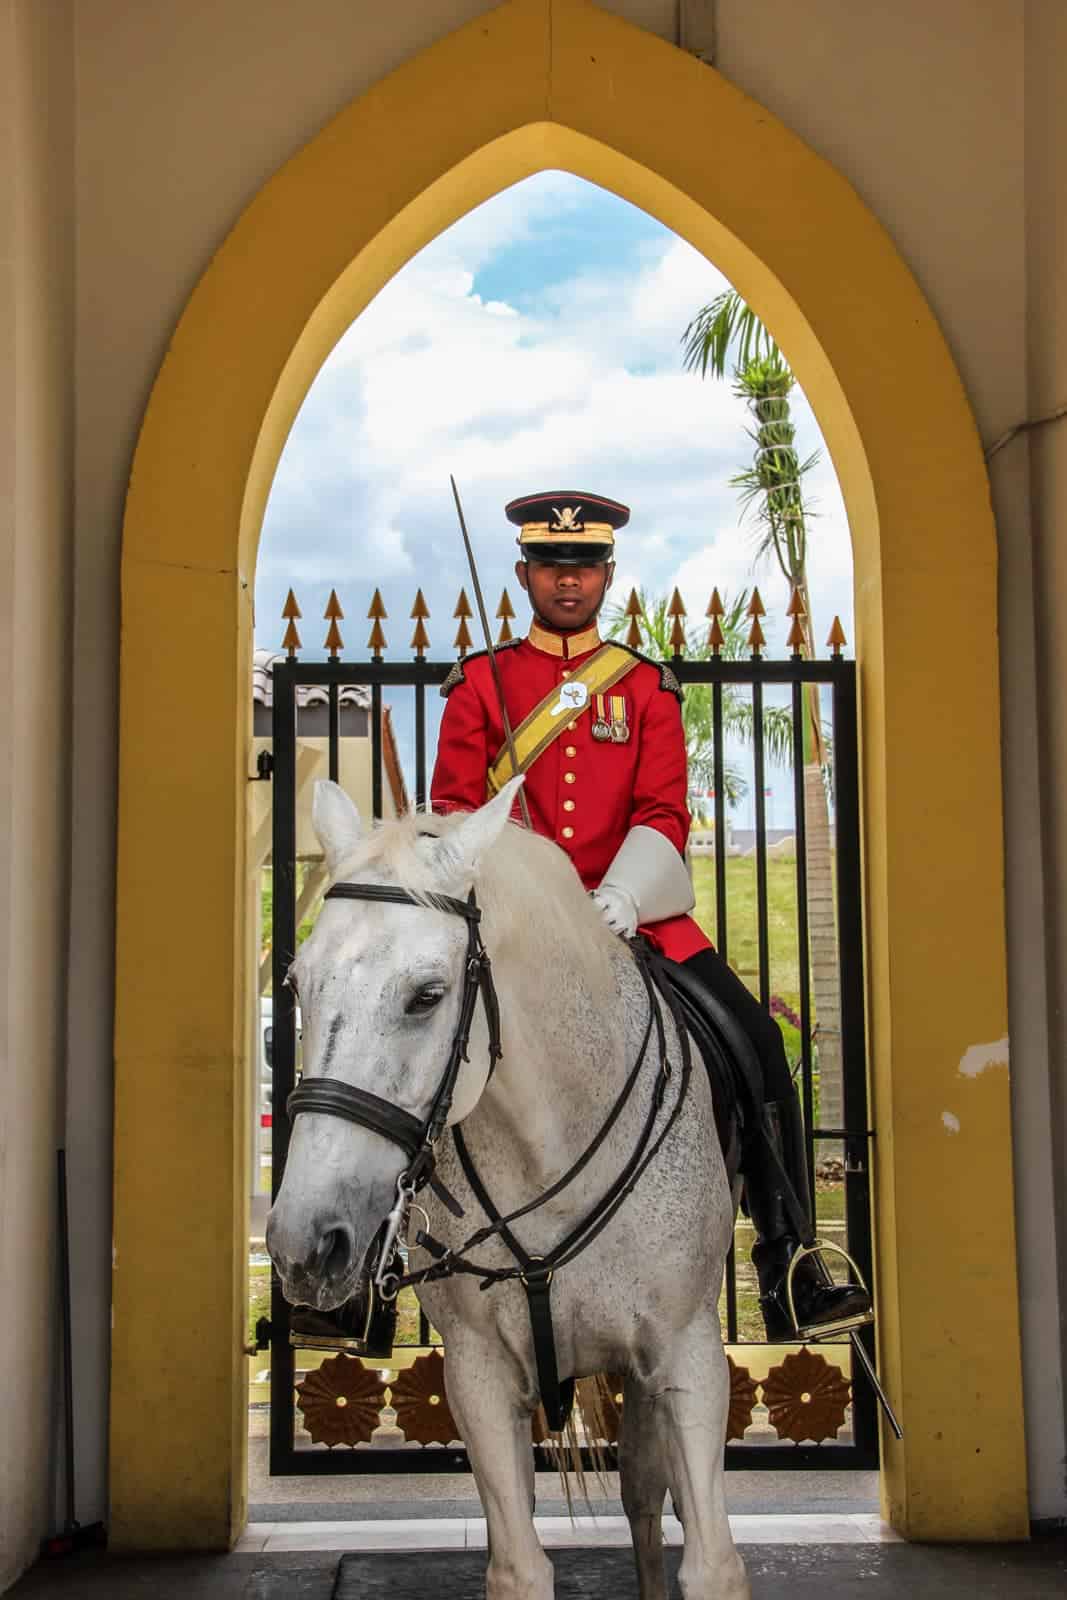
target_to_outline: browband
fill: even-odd
[[[418,896],[401,888],[392,886],[339,882],[327,890],[324,899],[339,898],[424,906],[462,916],[471,922],[478,923],[481,917],[481,910],[473,900],[462,900],[441,894],[429,893]]]

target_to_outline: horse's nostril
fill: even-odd
[[[338,1224],[334,1228],[324,1231],[321,1235],[309,1265],[312,1274],[322,1279],[338,1280],[346,1276],[350,1269],[352,1254],[352,1239],[350,1231],[345,1226]]]

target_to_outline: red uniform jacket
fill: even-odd
[[[533,827],[568,852],[587,890],[598,886],[631,826],[655,827],[682,854],[689,832],[686,747],[676,686],[658,665],[642,659],[609,693],[625,700],[626,742],[599,742],[592,737],[593,712],[586,708],[528,769],[524,789]],[[442,690],[447,696],[431,787],[431,803],[438,812],[478,809],[487,799],[486,776],[505,740],[488,656],[480,653],[461,662]],[[497,661],[512,728],[602,644],[595,626],[575,635],[559,635],[534,624],[528,638],[499,649]],[[691,916],[678,916],[641,929],[670,958],[681,962],[710,944]]]

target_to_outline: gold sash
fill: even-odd
[[[551,690],[514,731],[514,742],[519,772],[524,773],[571,723],[590,710],[595,696],[604,693],[638,665],[640,659],[619,645],[605,644],[568,678]],[[505,742],[487,774],[488,794],[495,795],[514,774],[510,753]],[[568,690],[573,694],[575,685],[584,685],[585,697],[580,706],[568,705]]]

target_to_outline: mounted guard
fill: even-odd
[[[431,787],[432,808],[438,813],[473,812],[520,773],[526,778],[515,805],[524,824],[565,851],[611,930],[627,941],[641,936],[658,953],[657,972],[665,978],[711,1073],[717,1123],[730,1177],[743,1181],[743,1203],[756,1231],[752,1254],[768,1341],[810,1340],[853,1331],[873,1319],[869,1293],[859,1282],[835,1283],[815,1244],[801,1109],[777,1024],[717,952],[690,914],[696,900],[685,856],[690,824],[681,685],[669,667],[599,633],[598,618],[614,575],[614,534],[629,522],[629,507],[603,496],[567,490],[512,499],[504,514],[519,531],[515,572],[534,612],[527,635],[493,647],[458,494],[456,499],[487,647],[458,661],[440,691],[446,699]],[[299,1345],[351,1349],[384,1358],[392,1351],[397,1311],[395,1299],[381,1296],[383,1230],[357,1295],[332,1312],[297,1304],[291,1313],[291,1338]]]
[[[740,1155],[745,1207],[757,1233],[752,1253],[768,1341],[814,1338],[852,1330],[872,1320],[870,1296],[859,1283],[835,1284],[814,1244],[802,1116],[779,1028],[689,915],[696,901],[685,857],[689,828],[686,744],[680,709],[682,690],[670,667],[600,635],[597,620],[614,575],[614,534],[629,522],[629,507],[600,495],[562,490],[515,498],[504,508],[507,519],[519,529],[515,573],[534,611],[527,637],[468,656],[457,664],[441,689],[446,699],[430,793],[435,811],[474,811],[520,771],[529,825],[565,850],[611,929],[626,940],[641,934],[663,957],[694,1034],[730,1035],[728,1053],[741,1072],[734,1084],[716,1084],[718,1104],[733,1097],[744,1122]]]

